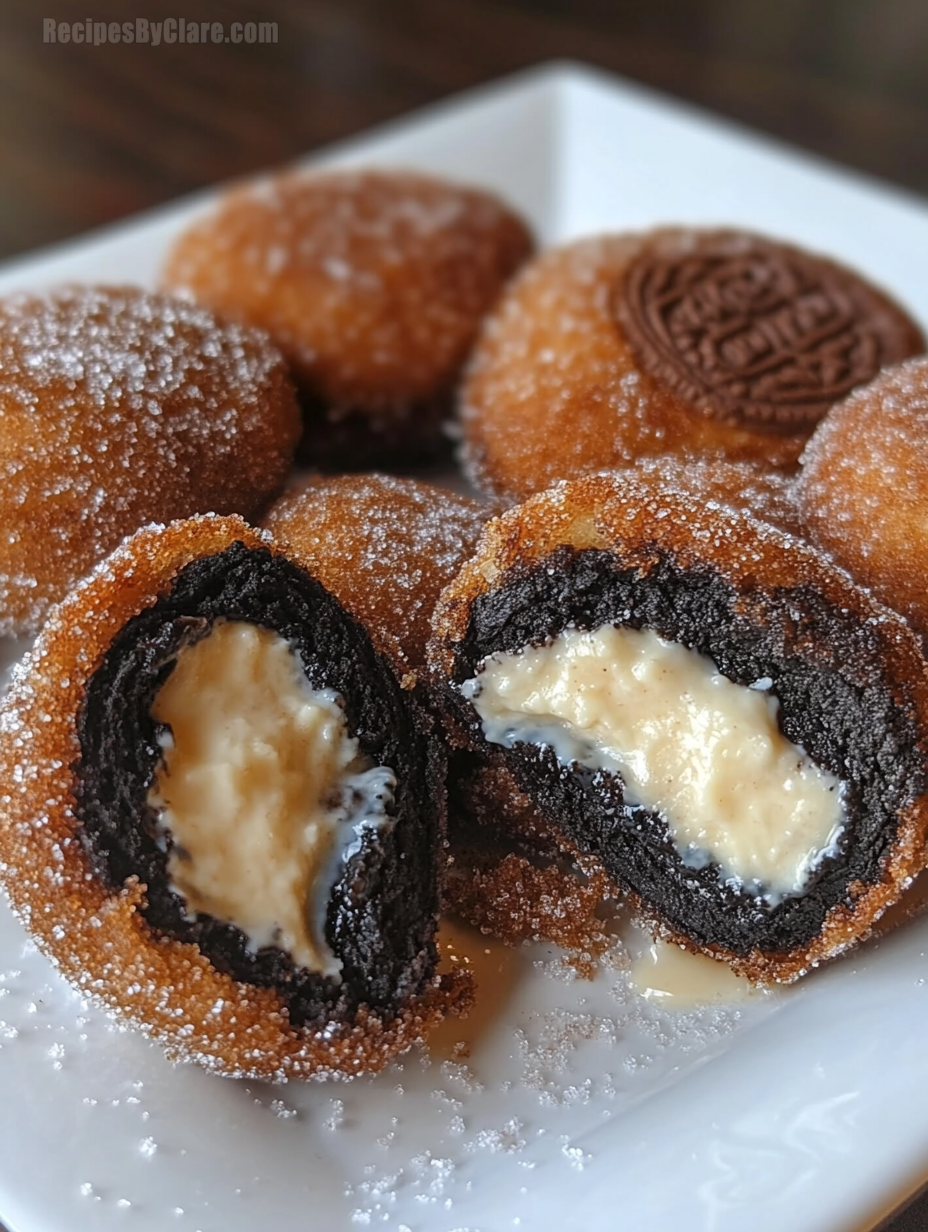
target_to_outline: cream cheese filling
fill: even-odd
[[[510,748],[517,742],[550,746],[560,762],[619,774],[624,781],[626,802],[661,813],[682,858],[690,867],[718,866],[721,876],[775,902],[801,892],[822,857],[834,851],[845,821],[841,781],[815,765],[803,750],[783,737],[778,725],[779,700],[767,692],[769,680],[742,687],[721,674],[711,659],[648,631],[605,625],[591,632],[568,628],[545,646],[490,656],[461,690],[477,709],[487,740]]]
[[[342,966],[323,937],[327,901],[343,861],[359,848],[364,827],[383,824],[396,780],[388,768],[375,766],[361,755],[357,740],[349,735],[345,715],[335,691],[311,687],[295,649],[280,635],[243,621],[218,622],[204,638],[181,649],[173,670],[155,698],[151,715],[167,729],[162,740],[163,756],[147,798],[172,840],[166,868],[172,889],[184,899],[188,918],[203,913],[240,928],[253,951],[272,944],[288,952],[296,965],[336,978]]]

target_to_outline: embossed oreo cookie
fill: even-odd
[[[518,501],[561,480],[658,457],[759,464],[762,468],[791,471],[817,421],[852,388],[871,380],[882,367],[924,351],[926,342],[915,322],[884,293],[840,265],[766,238],[731,230],[667,228],[644,233],[593,237],[545,253],[526,267],[503,296],[482,334],[463,390],[464,458],[472,479],[485,490]]]
[[[788,246],[737,231],[697,233],[659,232],[629,264],[613,301],[616,317],[639,362],[649,374],[687,398],[700,412],[725,423],[758,425],[786,432],[815,425],[831,406],[857,386],[869,382],[882,367],[918,347],[920,338],[910,319],[883,295],[849,270]]]

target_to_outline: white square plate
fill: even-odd
[[[0,1212],[14,1232],[300,1231],[371,1226],[427,1232],[647,1229],[651,1232],[863,1232],[928,1178],[928,920],[915,922],[776,997],[674,1017],[631,993],[623,969],[605,970],[592,983],[573,978],[553,951],[540,946],[516,952],[465,939],[484,975],[483,1001],[467,1027],[451,1023],[429,1057],[415,1052],[375,1079],[279,1088],[222,1080],[167,1062],[158,1050],[86,1007],[61,983],[4,908],[0,920]],[[400,164],[479,183],[499,191],[531,218],[544,242],[664,222],[733,223],[767,231],[845,259],[896,293],[924,322],[928,321],[928,212],[923,205],[583,69],[545,68],[341,146],[322,162]],[[167,242],[210,194],[6,267],[0,291],[67,280],[152,283]],[[449,1046],[465,1036],[472,1044],[466,1060]]]

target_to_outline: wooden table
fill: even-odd
[[[549,58],[576,57],[677,95],[833,159],[928,196],[928,5],[922,0],[489,0],[244,0],[198,0],[197,6],[113,0],[99,6],[62,0],[39,9],[27,0],[4,0],[0,17],[0,259],[64,238],[215,182],[283,161],[467,87]],[[181,13],[202,23],[243,23],[240,43],[140,43],[101,43],[46,41],[45,13],[70,24],[92,19],[133,23],[143,9],[153,23]],[[888,1227],[894,1232],[928,1228],[928,1198],[921,1199]],[[277,43],[248,42],[247,22],[277,21]]]

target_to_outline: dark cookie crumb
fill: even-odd
[[[649,629],[712,658],[724,675],[745,687],[767,676],[780,703],[780,726],[785,737],[804,748],[814,762],[846,783],[846,822],[838,854],[823,859],[803,893],[774,904],[720,881],[715,865],[697,870],[684,866],[659,815],[624,803],[622,781],[616,776],[560,767],[551,751],[518,744],[506,758],[520,784],[547,817],[555,819],[580,851],[595,854],[611,876],[650,904],[671,927],[705,945],[720,945],[740,957],[757,950],[787,952],[807,946],[818,934],[831,907],[854,899],[856,884],[878,881],[884,857],[896,838],[899,814],[925,790],[925,767],[913,714],[898,700],[882,666],[882,629],[829,601],[811,585],[773,590],[760,605],[741,595],[713,566],[681,567],[671,553],[657,546],[642,550],[652,565],[621,568],[611,552],[562,546],[537,565],[511,568],[495,588],[474,599],[464,639],[455,647],[453,679],[458,684],[473,676],[486,656],[542,644],[571,625],[590,630],[609,623]],[[458,696],[451,703],[474,748],[486,747],[472,709]]]
[[[292,1025],[338,1019],[362,1004],[379,1013],[394,1013],[432,977],[437,959],[433,937],[438,901],[436,865],[442,833],[442,802],[432,785],[441,779],[441,754],[426,730],[426,723],[364,631],[315,580],[281,556],[237,542],[223,552],[193,561],[177,574],[170,591],[124,626],[90,681],[78,726],[82,755],[78,767],[81,834],[97,874],[114,889],[134,875],[147,887],[145,915],[151,926],[178,940],[196,942],[217,968],[244,982],[277,989],[287,1004]],[[270,946],[250,954],[242,931],[207,916],[186,920],[181,899],[169,889],[163,840],[157,838],[156,816],[146,800],[161,754],[151,707],[182,646],[205,636],[217,620],[244,620],[276,632],[297,647],[312,687],[335,689],[344,700],[349,730],[369,758],[392,769],[397,779],[391,824],[365,836],[361,850],[347,862],[331,894],[325,925],[326,940],[343,965],[341,983],[295,967],[286,953]]]

